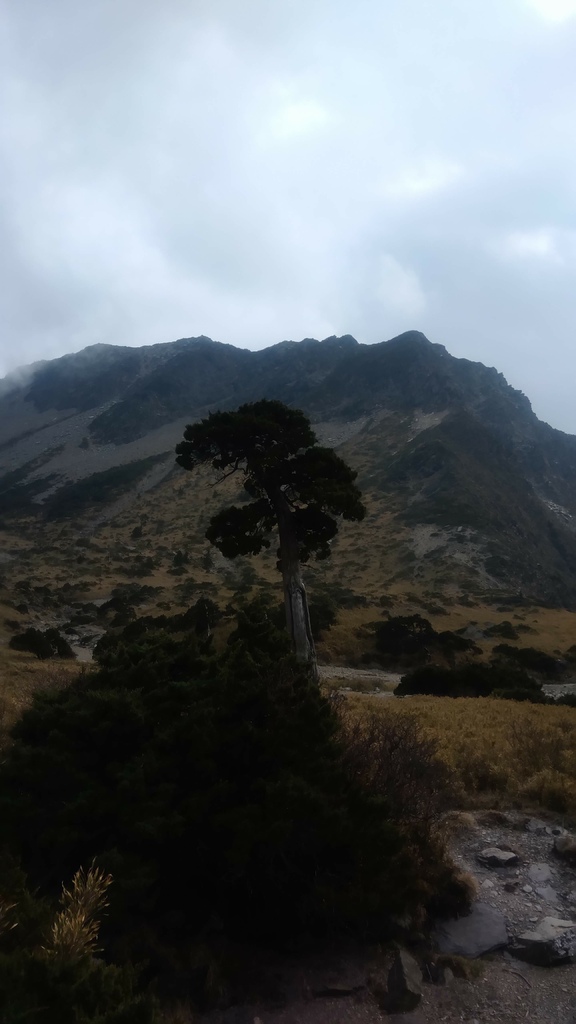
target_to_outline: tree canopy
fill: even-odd
[[[177,447],[177,463],[190,470],[203,463],[209,463],[225,477],[238,472],[243,474],[245,491],[252,500],[242,505],[233,505],[220,511],[211,520],[205,536],[229,559],[244,554],[255,554],[270,546],[270,536],[277,528],[279,537],[279,568],[282,573],[287,626],[297,658],[311,667],[313,674],[317,675],[315,652],[305,589],[299,566],[313,555],[320,560],[331,555],[330,543],[337,534],[339,518],[359,521],[366,515],[360,492],[354,482],[357,475],[332,449],[320,446],[305,414],[276,401],[262,400],[241,406],[237,411],[213,413],[201,421],[186,428],[183,441]]]
[[[242,554],[256,554],[270,545],[269,536],[277,527],[279,499],[284,498],[290,510],[292,530],[298,543],[300,561],[307,561],[311,554],[323,559],[330,555],[330,542],[338,531],[338,518],[361,520],[365,514],[360,492],[354,483],[357,474],[331,449],[320,446],[308,420],[301,411],[291,409],[278,401],[262,400],[255,403],[243,405],[237,411],[213,413],[201,421],[186,428],[183,441],[177,447],[177,463],[189,470],[208,462],[225,477],[237,471],[243,472],[245,490],[253,500],[245,505],[226,508],[212,518],[206,537],[228,558]]]

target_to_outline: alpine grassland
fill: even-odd
[[[417,726],[418,732],[434,741],[438,757],[451,770],[457,806],[466,809],[479,807],[516,808],[557,813],[576,819],[576,708],[535,704],[491,698],[461,698],[416,696],[392,700],[350,693],[347,699],[351,712],[361,718],[374,714],[387,720],[410,720]]]

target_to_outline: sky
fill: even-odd
[[[560,429],[576,432],[576,0],[247,0],[0,0],[0,375],[38,359],[49,359],[99,342],[135,346],[200,335],[254,350],[288,339],[348,334],[373,344],[415,328],[457,355],[495,366],[530,399],[538,415]]]

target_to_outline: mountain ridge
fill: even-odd
[[[0,393],[0,511],[5,528],[15,531],[24,516],[38,523],[67,517],[65,495],[73,496],[75,515],[112,518],[122,490],[122,466],[126,466],[126,502],[173,477],[173,452],[185,424],[218,409],[228,409],[266,396],[303,409],[318,428],[322,439],[338,446],[354,467],[374,509],[388,508],[399,549],[383,560],[384,578],[405,572],[407,579],[444,578],[451,558],[462,586],[480,586],[529,595],[540,601],[576,606],[576,438],[539,421],[524,393],[512,388],[497,369],[451,355],[444,346],[429,341],[421,332],[410,331],[377,345],[361,345],[351,335],[282,343],[256,352],[199,337],[146,347],[98,346],[36,365],[28,379]],[[407,549],[421,550],[412,538],[434,527],[446,538],[445,550],[437,543],[414,564]],[[463,538],[468,560],[461,558]],[[403,549],[406,565],[397,562]]]

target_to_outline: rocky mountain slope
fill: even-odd
[[[338,539],[342,555],[337,575],[358,593],[383,593],[396,584],[484,597],[576,608],[576,439],[539,422],[525,396],[512,388],[496,370],[454,356],[416,331],[381,344],[366,346],[349,337],[286,342],[255,353],[201,337],[141,348],[95,345],[82,352],[32,366],[0,381],[0,520],[5,558],[15,558],[32,537],[44,549],[58,547],[57,533],[94,536],[112,521],[136,528],[145,517],[149,555],[163,534],[173,547],[186,545],[200,570],[206,547],[201,530],[209,511],[223,500],[205,475],[191,477],[174,468],[173,451],[185,425],[213,410],[231,408],[260,397],[277,398],[308,413],[323,443],[334,445],[357,470],[369,511],[366,523]],[[154,516],[164,523],[155,533]]]

